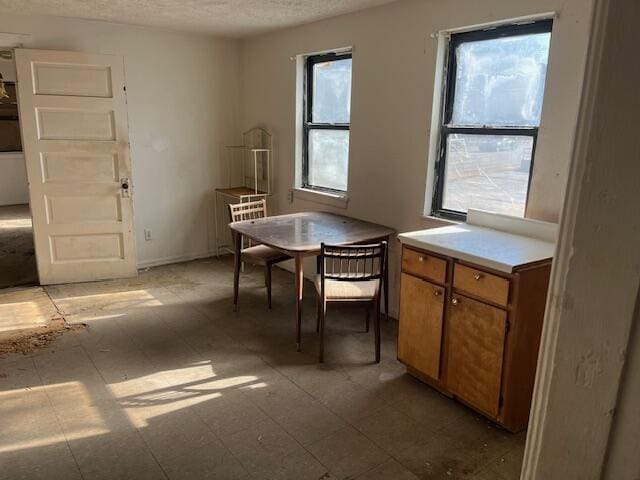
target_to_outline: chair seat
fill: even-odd
[[[325,296],[327,300],[372,300],[375,296],[379,287],[379,280],[355,281],[341,281],[325,279]],[[317,275],[315,281],[316,289],[320,294],[321,284],[321,280],[320,275]]]
[[[242,259],[250,263],[261,265],[265,265],[269,263],[275,263],[290,259],[291,257],[277,250],[265,245],[256,245],[254,246],[243,249],[241,253]]]

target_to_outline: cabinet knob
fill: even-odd
[[[437,290],[435,290],[434,293],[435,296],[439,296],[441,295],[441,291]]]
[[[454,305],[458,305],[459,301],[457,298],[453,298],[451,302]]]
[[[474,275],[474,279],[477,281],[479,281],[482,277],[483,279],[483,275],[481,273],[477,273]]]
[[[419,262],[422,263],[423,263],[425,259],[424,258],[423,256],[420,256],[418,259]]]

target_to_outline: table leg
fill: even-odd
[[[237,308],[239,285],[239,280],[241,264],[241,255],[242,239],[242,235],[236,232],[233,232],[234,242],[234,312]]]
[[[301,328],[302,306],[303,294],[304,280],[303,263],[304,257],[299,254],[295,254],[295,274],[296,296],[296,345],[297,351],[301,351]]]
[[[387,239],[387,247],[385,250],[385,254],[384,283],[383,287],[384,291],[384,298],[385,318],[388,322],[389,318],[389,264],[388,260],[389,254],[388,255],[391,239],[390,235]]]

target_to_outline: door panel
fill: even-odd
[[[398,344],[398,359],[407,365],[432,378],[439,379],[440,359],[442,336],[444,298],[444,288],[435,285],[407,274],[403,273],[401,281],[401,297]]]
[[[113,96],[111,76],[111,69],[109,65],[88,65],[84,63],[74,64],[65,64],[34,61],[32,67],[34,74],[34,92],[38,95],[60,95],[97,97],[109,98]]]
[[[65,263],[78,263],[89,261],[119,260],[123,260],[123,243],[121,234],[86,234],[84,235],[56,235],[50,237],[51,244],[52,260],[54,264]]]
[[[36,113],[38,133],[38,140],[78,140],[115,141],[114,111],[102,111],[98,112],[80,109],[50,108],[36,108]]]
[[[41,284],[87,281],[136,275],[136,266],[131,189],[122,188],[120,179],[127,179],[130,186],[131,170],[122,57],[68,52],[16,49],[20,117],[29,184],[37,262]]]
[[[447,379],[448,387],[453,394],[484,412],[494,417],[498,416],[501,385],[503,358],[506,331],[507,311],[482,303],[460,295],[453,295],[452,302],[448,317],[448,343]]]
[[[87,183],[117,183],[119,179],[118,168],[118,157],[114,154],[69,153],[51,152],[41,153],[41,160],[42,178],[44,183],[60,182],[65,183],[69,181]]]

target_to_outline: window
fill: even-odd
[[[344,193],[347,189],[351,92],[352,54],[348,53],[332,53],[306,57],[306,63],[303,131],[304,137],[302,171],[302,187],[339,193]]]
[[[440,129],[440,146],[436,169],[436,183],[432,210],[434,215],[464,219],[469,208],[477,208],[515,216],[524,216],[541,114],[551,34],[552,20],[521,25],[512,25],[451,35],[447,64],[442,122]]]

